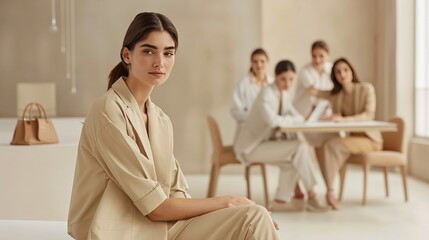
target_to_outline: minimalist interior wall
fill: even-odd
[[[395,104],[396,100],[394,94],[396,87],[396,61],[397,57],[396,50],[396,2],[389,0],[377,0],[377,24],[376,47],[377,45],[376,54],[376,77],[375,86],[377,90],[377,104],[378,108],[377,113],[377,119],[388,119],[395,115]]]
[[[412,84],[407,84],[413,73],[413,24],[410,20],[413,13],[414,1],[391,0],[327,0],[323,1],[305,0],[222,0],[211,2],[194,0],[182,1],[155,1],[75,0],[76,34],[76,69],[77,93],[72,95],[70,80],[66,79],[66,56],[61,51],[61,33],[50,31],[51,15],[51,1],[1,0],[0,8],[0,117],[15,117],[17,105],[16,98],[16,84],[22,82],[54,82],[56,86],[57,116],[85,116],[96,98],[105,92],[109,71],[120,61],[119,52],[126,29],[136,14],[143,11],[155,11],[167,15],[175,24],[179,32],[179,48],[175,67],[169,80],[162,86],[154,91],[152,98],[171,117],[175,130],[175,153],[186,173],[204,173],[209,169],[211,148],[206,116],[211,113],[218,119],[225,143],[231,144],[236,125],[229,113],[231,93],[235,83],[249,70],[249,53],[256,47],[263,46],[268,52],[271,59],[269,68],[273,69],[277,61],[284,58],[293,60],[298,69],[310,61],[310,44],[317,39],[324,39],[331,47],[331,60],[341,56],[347,57],[354,65],[362,81],[372,82],[376,87],[378,103],[377,119],[386,119],[397,113],[406,116],[412,131]],[[57,25],[61,26],[60,6],[56,0]]]
[[[323,1],[303,0],[298,1],[292,0],[266,0],[262,2],[262,20],[263,46],[266,47],[272,58],[273,67],[279,59],[291,59],[296,65],[298,69],[311,61],[311,55],[310,51],[311,45],[315,40],[322,39],[326,41],[330,48],[331,56],[330,60],[333,61],[339,57],[345,57],[349,59],[354,66],[361,80],[374,83],[375,79],[376,41],[377,30],[376,17],[376,9],[377,1],[369,0],[327,0]]]
[[[261,44],[261,31],[260,4],[258,0],[223,0],[212,2],[202,2],[197,0],[181,1],[119,1],[109,0],[75,1],[76,33],[76,68],[77,94],[71,94],[70,80],[66,79],[66,56],[60,52],[61,40],[60,31],[52,33],[49,29],[51,21],[51,1],[2,0],[0,4],[0,70],[1,74],[0,89],[0,117],[16,117],[16,83],[21,82],[55,82],[57,95],[57,116],[85,116],[95,99],[106,91],[108,73],[120,61],[119,53],[127,27],[137,13],[145,11],[153,11],[163,13],[173,21],[179,32],[179,47],[176,59],[176,65],[169,80],[165,84],[154,91],[152,98],[171,118],[175,129],[175,153],[186,173],[205,172],[209,170],[211,148],[206,116],[211,113],[219,120],[226,143],[231,143],[235,127],[235,123],[229,113],[231,95],[234,84],[248,71],[250,52]],[[60,1],[56,1],[57,24],[61,27]]]

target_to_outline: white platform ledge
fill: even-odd
[[[0,174],[1,178],[0,185],[0,219],[33,220],[56,220],[65,221],[67,217],[74,171],[77,146],[81,131],[83,118],[57,118],[53,119],[53,123],[56,129],[60,143],[56,144],[25,146],[13,146],[9,144],[12,138],[16,122],[16,119],[8,118],[2,118],[0,122]]]

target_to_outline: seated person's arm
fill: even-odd
[[[207,198],[202,198],[198,199],[194,198],[171,198],[167,199],[163,202],[157,208],[146,216],[152,221],[172,221],[181,220],[197,216],[211,212],[217,210],[229,207],[244,205],[253,205],[254,202],[244,197],[230,196],[221,196],[223,197]]]

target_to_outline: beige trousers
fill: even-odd
[[[383,144],[378,143],[367,137],[361,136],[351,136],[349,137],[343,137],[345,138],[337,137],[329,138],[322,144],[321,149],[322,153],[321,155],[322,159],[319,159],[321,170],[323,175],[325,179],[326,186],[328,190],[333,190],[335,186],[333,186],[336,174],[337,174],[344,163],[351,154],[356,154],[365,152],[376,151],[381,150]]]
[[[242,206],[226,208],[215,211],[187,220],[179,221],[170,228],[168,232],[168,239],[171,240],[255,240],[274,240],[279,239],[277,231],[274,227],[271,217],[268,212],[264,207],[257,205],[248,205],[246,206]]]
[[[314,168],[312,160],[307,144],[298,140],[287,140],[283,141],[265,141],[260,144],[245,157],[249,163],[256,162],[261,162],[278,166],[280,170],[276,195],[276,199],[287,201],[290,201],[293,193],[298,176],[299,176],[306,190],[311,190],[317,184],[315,168]]]

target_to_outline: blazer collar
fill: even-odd
[[[355,110],[356,112],[356,108],[357,110],[359,105],[358,99],[359,101],[359,95],[358,91],[359,91],[357,87],[356,83],[353,84],[353,89],[351,93],[348,94],[353,94],[354,103],[352,107],[354,112]],[[339,110],[336,110],[340,112],[342,111],[343,99],[345,94],[346,94],[344,90],[342,90],[338,93],[337,108]]]
[[[275,82],[274,82],[269,85],[272,89],[272,90],[276,95],[277,96],[281,95],[283,100],[287,97],[289,97],[290,93],[290,90],[285,90],[287,91],[280,90]]]
[[[112,88],[118,96],[119,96],[126,106],[125,114],[127,115],[132,125],[136,131],[139,138],[143,145],[146,154],[148,159],[153,160],[153,156],[151,146],[149,141],[148,132],[145,126],[144,121],[139,108],[138,104],[125,82],[125,78],[119,78],[112,86]],[[149,125],[151,125],[153,121],[150,120],[155,118],[150,115],[155,111],[149,109],[152,104],[150,98],[146,101],[146,106],[148,110],[148,115]]]

